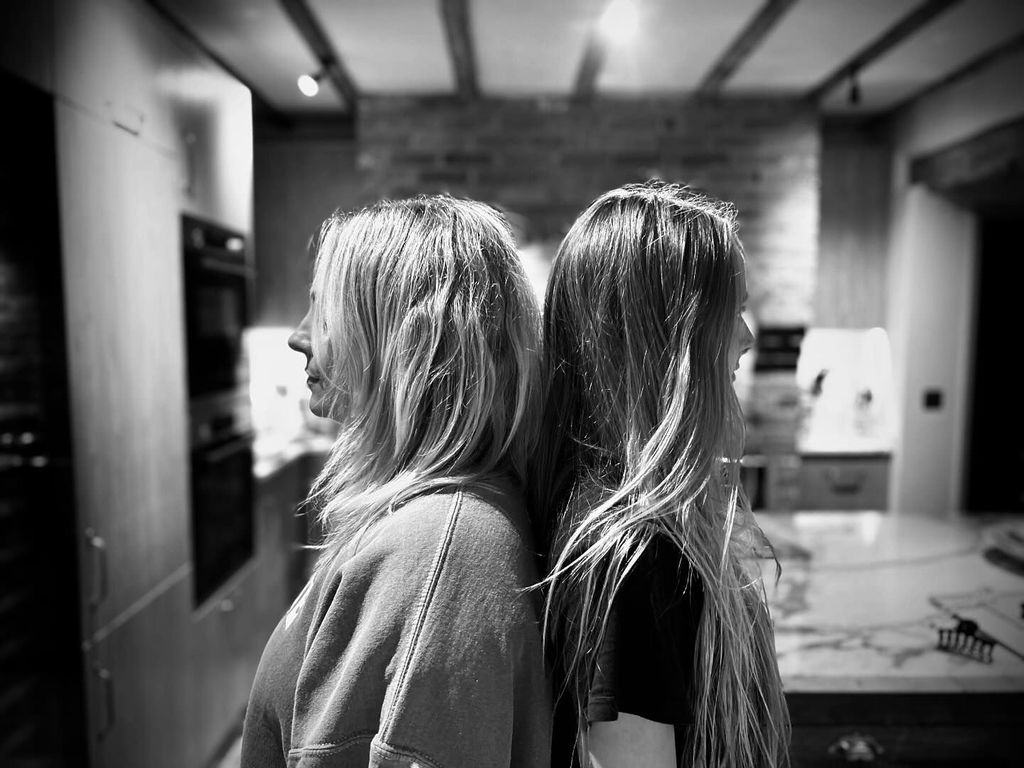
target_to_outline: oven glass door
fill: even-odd
[[[247,304],[248,278],[244,271],[210,268],[197,261],[186,270],[186,299],[189,395],[193,398],[216,392],[235,389],[244,382],[247,376],[247,362],[244,357],[243,332],[247,322]]]
[[[208,598],[254,555],[252,447],[252,434],[233,435],[214,444],[194,448],[192,455],[192,509],[195,604],[199,605]]]

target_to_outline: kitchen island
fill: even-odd
[[[759,513],[758,519],[775,546],[783,572],[775,584],[768,563],[765,578],[775,623],[778,659],[794,722],[794,765],[801,766],[834,765],[859,760],[884,765],[1024,766],[1024,749],[1018,736],[1024,717],[1024,568],[1012,551],[1021,520],[997,515],[946,520],[902,513],[816,511],[797,513]],[[981,632],[997,641],[987,654],[978,638],[956,639],[959,622],[973,622]],[[950,630],[949,643],[986,660],[939,648],[940,630]]]

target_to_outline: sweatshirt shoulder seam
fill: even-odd
[[[394,689],[394,693],[388,702],[386,712],[382,720],[381,736],[385,739],[389,739],[393,727],[395,713],[399,704],[404,697],[407,680],[431,606],[439,584],[441,575],[451,547],[456,525],[463,500],[463,492],[459,489],[454,495],[450,503],[443,535],[434,558],[429,578],[418,611],[411,636]]]

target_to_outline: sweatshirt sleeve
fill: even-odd
[[[355,619],[352,604],[340,611],[325,605],[323,623],[311,628],[310,645],[296,694],[296,721],[312,724],[321,735],[306,734],[303,766],[347,764],[316,760],[316,743],[324,744],[323,758],[339,744],[362,741],[372,767],[467,768],[481,766],[545,766],[549,765],[550,699],[534,596],[524,589],[536,580],[532,556],[514,525],[498,509],[477,497],[460,492],[447,497],[442,509],[413,509],[390,526],[399,536],[385,548],[362,593]],[[360,729],[351,723],[374,723]],[[337,605],[337,595],[326,599]]]

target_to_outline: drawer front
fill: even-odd
[[[800,509],[871,510],[881,510],[887,508],[889,464],[888,458],[803,458],[800,471]]]
[[[869,725],[860,727],[797,727],[793,729],[790,754],[792,768],[837,768],[844,765],[873,765],[883,768],[1016,768],[1022,764],[1016,728],[986,725],[931,727]]]

